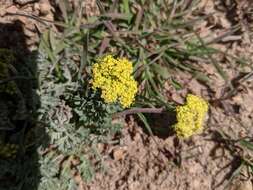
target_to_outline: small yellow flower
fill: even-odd
[[[0,157],[3,158],[7,159],[10,158],[15,158],[16,156],[17,151],[18,149],[18,145],[14,144],[8,144],[10,143],[4,144],[0,143]]]
[[[175,130],[178,137],[186,138],[198,133],[202,131],[203,127],[203,123],[205,119],[206,115],[208,111],[208,103],[203,99],[197,96],[189,94],[186,99],[186,104],[182,106],[177,106],[176,111],[176,115],[178,123],[174,125]]]
[[[93,76],[92,85],[93,89],[97,89],[97,88],[101,89],[102,93],[101,97],[103,98],[106,103],[111,103],[119,101],[121,105],[125,108],[130,106],[134,101],[135,96],[137,92],[137,83],[134,79],[132,75],[133,67],[131,62],[125,58],[120,58],[116,59],[111,55],[107,55],[97,60],[97,63],[94,64],[92,68]]]

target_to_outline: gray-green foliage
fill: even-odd
[[[41,105],[39,112],[39,117],[40,121],[45,123],[51,139],[51,143],[58,145],[58,150],[65,152],[74,151],[73,147],[75,147],[83,142],[87,139],[90,132],[99,131],[103,132],[107,132],[102,129],[109,129],[109,126],[113,127],[111,124],[111,115],[121,108],[117,105],[109,105],[104,103],[100,96],[100,91],[94,91],[90,86],[90,79],[91,73],[78,77],[79,68],[73,58],[80,50],[76,49],[78,52],[73,52],[74,46],[67,47],[60,53],[54,53],[44,36],[40,47],[41,57],[38,65],[39,77],[39,93]],[[52,60],[46,50],[49,50],[53,52],[54,57]],[[54,65],[53,61],[54,59],[58,60]],[[55,42],[58,39],[54,39]]]
[[[40,157],[41,171],[42,178],[38,189],[44,190],[57,189],[76,189],[76,185],[71,174],[71,167],[66,167],[64,170],[57,159],[59,157],[67,157],[74,155],[80,158],[80,165],[77,166],[78,170],[85,180],[91,179],[93,174],[92,169],[83,150],[87,146],[94,141],[102,141],[107,135],[120,129],[120,125],[112,124],[112,114],[122,109],[117,105],[109,105],[104,103],[100,96],[100,92],[92,89],[90,85],[91,73],[89,68],[92,63],[86,60],[85,71],[84,73],[80,72],[80,59],[79,55],[83,54],[83,50],[78,43],[70,45],[73,36],[66,38],[60,34],[60,38],[50,31],[43,35],[40,46],[40,58],[38,63],[39,83],[38,96],[39,94],[41,105],[38,114],[39,122],[44,124],[50,140],[49,144],[55,147],[52,151]],[[60,46],[64,46],[61,50]]]

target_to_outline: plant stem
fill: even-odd
[[[160,114],[164,112],[165,110],[165,108],[161,107],[163,108],[134,108],[122,111],[123,112],[120,112],[113,114],[113,118],[116,118],[124,116],[131,114],[142,113],[155,113]]]

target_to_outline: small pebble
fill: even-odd
[[[10,7],[6,9],[6,13],[16,13],[18,10],[19,9],[15,6],[10,6]]]
[[[239,184],[236,189],[237,190],[252,190],[253,188],[252,189],[252,184],[250,180],[246,181],[244,181]]]
[[[113,150],[113,158],[118,161],[119,160],[123,160],[125,156],[125,151],[120,148],[116,148],[118,149]]]
[[[43,2],[45,3],[40,3],[39,6],[41,15],[44,15],[45,16],[49,14],[51,9],[51,7],[49,3]]]

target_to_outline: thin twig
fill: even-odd
[[[81,24],[80,27],[82,29],[92,29],[98,27],[100,25],[104,24],[104,22],[102,21],[96,21],[93,23]]]
[[[225,32],[219,36],[207,42],[206,41],[206,45],[211,45],[209,44],[217,43],[221,41],[225,38],[228,37],[236,32],[240,29],[239,25],[237,25],[231,28],[226,32]]]
[[[46,26],[49,26],[45,23],[55,23],[53,21],[38,17],[33,15],[29,15],[24,13],[17,13],[19,12],[15,13],[8,12],[7,15],[16,16],[21,16],[30,18],[35,20]]]
[[[137,6],[139,7],[137,7],[138,11],[135,21],[134,29],[132,30],[137,31],[138,31],[141,21],[143,17],[144,11],[141,7]]]
[[[102,41],[99,49],[99,56],[101,56],[109,45],[110,43],[110,38],[105,37]]]
[[[130,109],[120,112],[113,114],[113,118],[116,118],[125,116],[130,114],[143,113],[153,113],[160,114],[164,112],[165,110],[165,108],[161,107],[163,108],[134,108]]]

